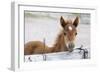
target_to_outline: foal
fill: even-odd
[[[62,30],[58,36],[54,45],[51,47],[46,46],[45,43],[38,41],[31,41],[25,44],[24,47],[24,55],[40,54],[48,53],[57,52],[67,51],[72,52],[74,47],[75,47],[74,41],[77,34],[77,32],[76,27],[77,27],[79,22],[79,18],[77,17],[75,18],[73,22],[71,21],[73,20],[64,20],[64,19],[61,15],[60,22],[60,23],[63,29]]]

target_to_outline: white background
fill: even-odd
[[[11,23],[10,25],[11,21],[11,13],[10,15],[11,11],[10,12],[11,8],[11,0],[1,0],[0,3],[0,11],[1,9],[0,14],[0,35],[1,33],[0,38],[0,73],[10,73],[14,72],[9,70],[10,66],[10,60],[11,56],[10,58],[11,48]],[[97,14],[98,26],[97,23],[95,27],[97,30],[96,34],[94,38],[96,39],[96,42],[93,43],[97,43],[99,47],[100,43],[99,41],[100,39],[100,32],[99,34],[100,28],[100,20],[99,22],[100,16],[100,2],[99,2],[100,0],[32,0],[34,1],[29,1],[37,4],[53,5],[67,5],[67,4],[71,5],[69,4],[74,5],[72,4],[77,5],[96,6],[98,10],[97,9],[98,16]],[[81,67],[68,67],[70,68],[61,67],[52,69],[51,67],[51,69],[49,68],[43,70],[39,69],[41,70],[37,70],[29,71],[31,73],[100,73],[100,56],[98,56],[98,65],[93,67],[94,66],[88,67],[90,66],[85,67],[87,66]],[[99,53],[100,49],[98,47],[98,51],[97,54],[100,55]],[[21,71],[23,73],[28,73],[28,71]],[[24,1],[26,2],[28,0]]]

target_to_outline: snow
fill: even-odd
[[[80,52],[80,50],[75,50],[72,52],[59,52],[55,53],[43,54],[33,55],[29,55],[25,56],[25,62],[33,62],[46,61],[52,61],[65,60],[70,60],[79,59],[83,59],[83,51]],[[86,57],[89,58],[89,56]]]

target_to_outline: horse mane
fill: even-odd
[[[72,24],[72,20],[70,19],[69,19],[65,22],[68,24]]]

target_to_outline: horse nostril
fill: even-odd
[[[71,43],[68,45],[68,50],[71,52],[74,50],[72,49],[76,46],[72,43]]]
[[[72,43],[67,46],[72,49],[76,46]]]

